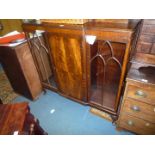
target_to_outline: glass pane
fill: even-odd
[[[49,52],[47,47],[46,38],[45,40],[45,35],[44,33],[40,33],[39,35],[35,33],[34,33],[29,36],[31,36],[30,43],[31,43],[32,53],[36,63],[41,80],[43,84],[43,85],[57,89],[55,88],[57,88],[55,80],[54,74],[52,70],[52,67]]]
[[[102,41],[98,40],[93,44],[95,45],[91,45],[91,87],[90,102],[103,106],[111,110],[113,110],[114,109],[116,97],[120,79],[122,64],[124,56],[125,48],[125,44],[119,43],[112,43],[108,41]]]

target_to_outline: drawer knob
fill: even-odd
[[[139,96],[144,98],[147,97],[146,93],[145,93],[141,90],[137,90],[135,93],[135,95]]]
[[[128,125],[133,126],[134,123],[132,122],[134,121],[128,120],[128,123],[127,121]]]
[[[146,127],[150,126],[150,123],[146,123],[145,126],[148,126]]]
[[[140,108],[138,106],[134,105],[135,106],[131,106],[131,110],[136,111],[140,111]]]
[[[153,110],[155,113],[155,108]]]

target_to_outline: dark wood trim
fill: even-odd
[[[86,56],[87,65],[86,63],[87,67],[86,70],[87,68],[87,88],[88,98],[88,102],[89,102],[90,96],[90,84],[91,86],[90,76],[91,72],[90,74],[90,45],[86,43],[87,57]],[[91,103],[89,103],[89,104],[90,104]]]
[[[130,40],[126,46],[126,48],[125,52],[122,66],[122,70],[120,79],[118,91],[116,99],[115,110],[116,111],[117,111],[120,98],[122,89],[123,87],[123,81],[124,81],[127,68],[127,65],[129,61],[129,56],[130,50],[131,42]]]
[[[44,83],[42,83],[44,88],[48,89],[55,92],[58,92],[58,89],[51,86],[43,82]]]
[[[0,104],[4,104],[3,103],[1,99],[0,97]]]
[[[83,97],[84,96],[83,100],[86,102],[88,102],[88,96],[87,98],[88,93],[87,88],[87,71],[86,67],[87,67],[86,63],[87,63],[86,59],[87,53],[86,47],[85,44],[86,46],[85,34],[84,27],[82,31],[82,37],[81,35],[82,39],[81,52],[81,57],[82,63],[81,61],[82,65],[81,63],[82,67],[82,72],[83,76],[82,79],[83,77],[82,83],[83,81],[82,85],[83,95],[84,93]]]
[[[54,73],[54,75],[57,87],[59,93],[60,89],[60,86],[58,81],[58,77],[57,77],[55,65],[54,60],[52,53],[52,50],[50,46],[48,45],[50,44],[49,41],[49,35],[51,34],[46,31],[46,37],[47,41],[46,39],[48,46],[48,48],[50,52],[49,53],[50,59],[52,63],[52,65],[51,66]]]
[[[100,106],[96,104],[90,103],[89,102],[89,106],[90,106],[94,107],[103,111],[111,114],[115,116],[117,116],[117,112],[116,112],[113,110],[107,109],[107,107]]]
[[[27,32],[25,32],[25,34],[28,44],[29,47],[32,55],[35,66],[39,75],[40,82],[41,80],[42,82],[42,77],[41,79],[42,76],[37,63],[37,60],[33,51],[30,39],[29,33]],[[42,89],[44,90],[42,83],[41,81]],[[32,31],[32,33],[33,33],[33,32]]]
[[[81,103],[83,105],[90,105],[88,104],[90,103],[86,102],[83,101],[70,96],[60,92],[57,93],[62,96],[72,100],[76,102]]]
[[[132,61],[130,62],[135,63],[133,62],[141,63],[145,64],[146,62],[146,64],[155,65],[155,55],[147,54],[143,53],[139,53],[137,52],[134,57]]]

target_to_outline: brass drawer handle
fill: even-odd
[[[137,111],[140,111],[140,107],[135,105],[134,105],[130,107],[131,110],[139,112]]]
[[[146,123],[145,126],[148,126],[146,127],[150,126],[150,123]]]
[[[128,120],[127,124],[130,126],[133,126],[134,124],[132,120]]]
[[[141,90],[137,90],[135,93],[135,95],[145,98],[147,97],[147,94],[145,93]]]

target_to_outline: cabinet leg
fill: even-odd
[[[111,115],[112,123],[115,124],[116,120],[117,122],[118,116],[112,115]]]
[[[124,129],[120,127],[116,127],[116,130],[119,131],[119,132],[124,130]]]
[[[43,89],[44,96],[47,92],[46,89]]]

